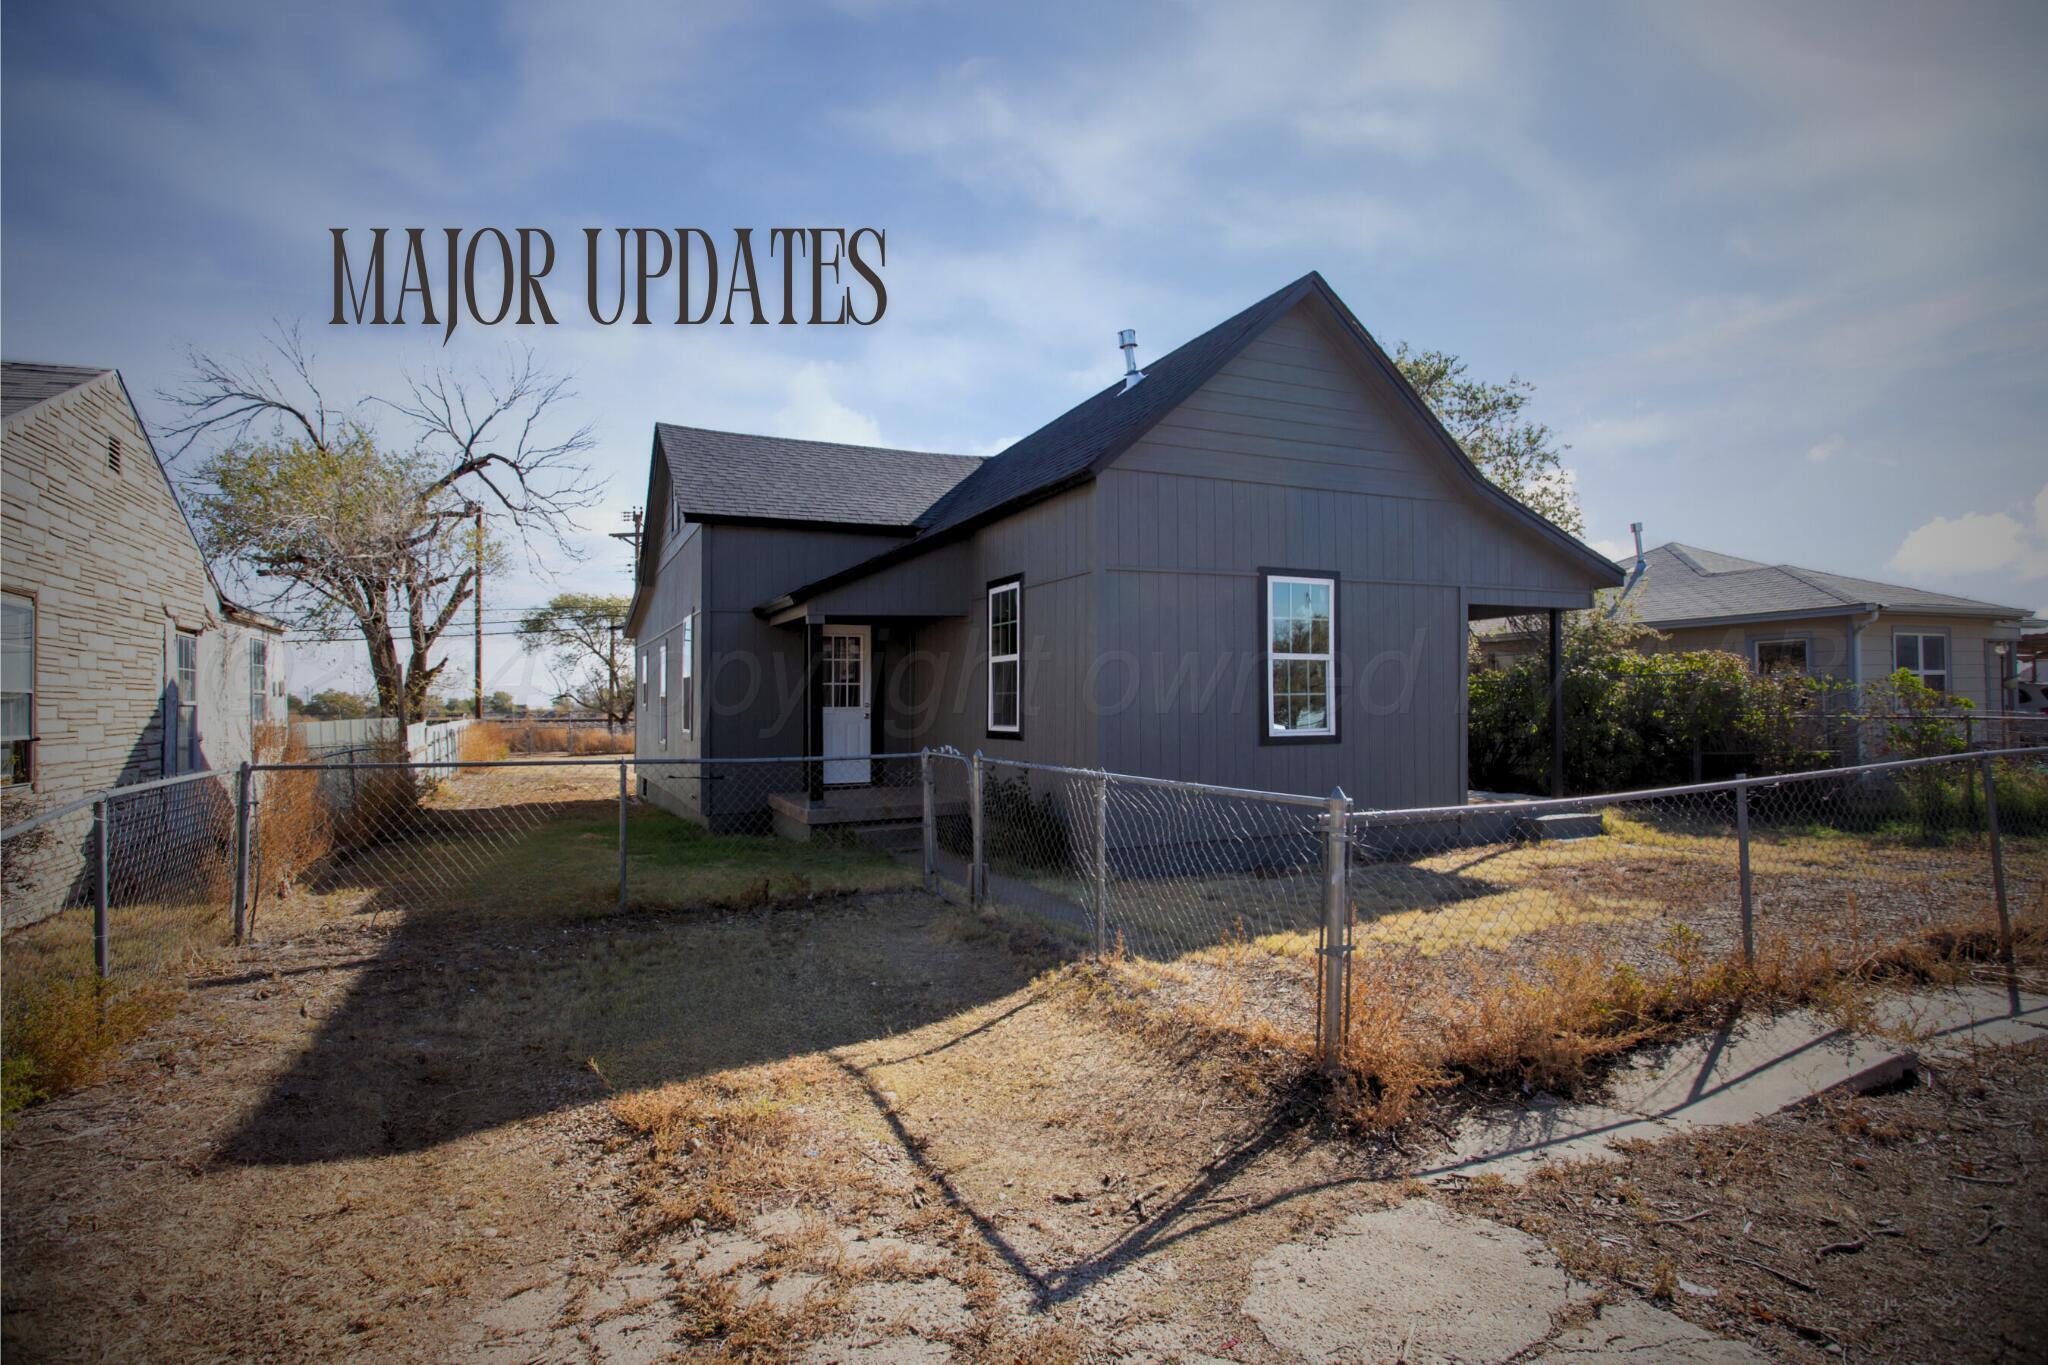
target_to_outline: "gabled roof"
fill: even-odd
[[[656,427],[657,444],[687,519],[733,518],[815,522],[910,529],[931,506],[985,462],[974,457],[725,432],[660,423]]]
[[[119,372],[112,368],[0,360],[0,416],[9,419],[103,377],[111,378],[129,412],[170,499],[184,523],[224,618],[281,635],[283,624],[272,617],[232,601],[222,593],[213,566],[200,546],[199,538],[168,471],[157,454],[150,434]]]
[[[110,372],[107,368],[15,361],[0,361],[0,418],[12,418],[17,414]]]
[[[1770,565],[1674,542],[1645,551],[1643,573],[1634,576],[1616,601],[1632,610],[1639,621],[1652,627],[1729,620],[1851,614],[1876,610],[1990,617],[2000,619],[2026,617],[2025,609],[1785,564]]]
[[[917,519],[917,537],[756,609],[762,612],[778,610],[912,556],[1007,513],[1093,477],[1211,379],[1271,325],[1305,299],[1318,297],[1332,309],[1347,336],[1361,348],[1369,364],[1387,378],[1475,491],[1611,585],[1619,585],[1620,573],[1608,560],[1487,481],[1386,354],[1318,273],[1313,271],[1198,336],[1144,368],[1142,381],[1127,389],[1120,379],[983,463]]]

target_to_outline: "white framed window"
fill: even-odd
[[[172,766],[172,774],[197,771],[198,648],[200,639],[195,631],[175,631],[173,642],[173,680],[176,692]]]
[[[1766,675],[1777,672],[1807,673],[1809,668],[1809,643],[1805,638],[1790,637],[1778,639],[1765,639],[1756,641],[1753,650],[1753,662],[1757,673]]]
[[[1270,573],[1265,576],[1266,700],[1266,739],[1336,739],[1335,683],[1337,582],[1334,576]]]
[[[1894,637],[1894,670],[1902,669],[1914,675],[1930,689],[1947,692],[1949,679],[1948,638],[1944,632],[1895,632]]]
[[[266,700],[268,691],[268,656],[267,641],[261,638],[250,638],[249,645],[250,677],[250,711],[252,724],[260,724],[265,721],[267,712]]]
[[[680,688],[682,709],[681,728],[684,734],[693,733],[694,701],[694,629],[695,613],[685,617],[681,627]]]
[[[657,648],[657,708],[660,734],[659,747],[664,750],[668,748],[669,720],[667,676],[667,644],[664,640]]]
[[[1021,576],[990,583],[987,592],[988,658],[987,730],[991,735],[1021,737]]]
[[[34,779],[37,619],[35,598],[15,593],[0,594],[0,786],[29,785]]]

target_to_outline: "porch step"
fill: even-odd
[[[1565,812],[1525,817],[1520,822],[1520,832],[1524,838],[1537,841],[1549,841],[1598,837],[1604,833],[1603,814],[1597,810],[1586,812]]]
[[[924,793],[916,786],[899,787],[854,787],[829,789],[821,800],[813,800],[805,793],[774,793],[767,800],[776,834],[793,840],[806,842],[822,829],[835,828],[842,833],[866,827],[903,823],[921,826]],[[960,797],[937,800],[935,814],[942,817],[965,814],[966,802]]]

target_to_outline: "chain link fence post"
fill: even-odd
[[[618,765],[618,909],[622,912],[627,909],[628,893],[628,836],[629,766],[628,761],[622,759]]]
[[[1753,886],[1750,843],[1749,788],[1745,785],[1736,788],[1736,821],[1738,845],[1740,914],[1743,960],[1747,967],[1755,964],[1753,900]],[[1738,773],[1737,782],[1746,781],[1746,773]]]
[[[932,892],[935,888],[937,832],[936,822],[935,777],[931,749],[925,746],[920,753],[922,860],[922,883],[926,892]]]
[[[984,793],[985,779],[983,753],[978,748],[973,755],[970,776],[971,859],[968,874],[970,902],[978,907],[986,893]]]
[[[1093,873],[1093,908],[1095,951],[1098,958],[1106,957],[1108,946],[1107,923],[1107,905],[1109,874],[1108,843],[1108,807],[1110,776],[1106,770],[1098,775],[1095,796],[1095,857]]]
[[[1324,856],[1325,888],[1323,912],[1322,1018],[1319,1022],[1322,1045],[1321,1065],[1326,1074],[1335,1074],[1342,1066],[1347,915],[1348,911],[1348,800],[1340,787],[1333,790],[1326,807]]]
[[[236,945],[243,944],[247,938],[251,864],[252,798],[252,765],[246,760],[239,765],[237,779],[234,895],[233,904],[233,939]]]
[[[111,840],[108,802],[102,798],[93,804],[94,876],[94,956],[97,975],[103,980],[109,978],[111,970],[110,937],[110,850]]]
[[[2015,966],[2015,959],[1997,805],[1994,758],[1988,753],[1981,759],[1984,793],[1984,810],[1993,880],[1994,897],[1999,929],[2000,957],[2009,974]]]

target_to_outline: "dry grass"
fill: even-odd
[[[525,720],[487,721],[470,724],[458,737],[458,758],[464,762],[496,761],[515,755],[563,754],[571,757],[631,754],[634,750],[634,734],[630,728],[611,729],[601,724],[582,724]]]

